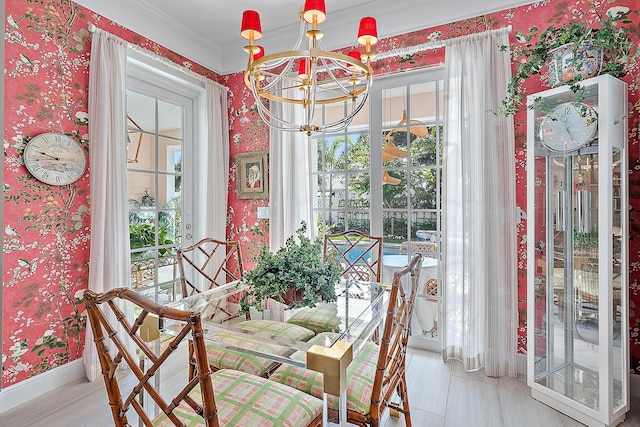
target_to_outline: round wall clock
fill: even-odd
[[[44,183],[52,185],[67,185],[76,181],[84,174],[86,167],[86,155],[80,143],[68,135],[57,133],[43,133],[31,139],[27,144],[23,153],[24,164],[33,176]]]
[[[575,151],[589,142],[595,135],[597,128],[597,113],[592,107],[584,103],[576,104],[571,102],[567,102],[559,105],[549,114],[543,118],[540,128],[540,137],[545,146],[552,151],[561,152]]]

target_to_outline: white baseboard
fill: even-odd
[[[526,376],[527,372],[527,355],[525,354],[517,354],[517,373],[520,377],[521,375]]]
[[[15,384],[4,389],[0,390],[0,413],[4,412],[17,406],[31,399],[38,397],[59,387],[86,376],[83,360],[81,358],[71,362]]]

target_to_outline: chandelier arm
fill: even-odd
[[[366,103],[368,96],[368,91],[365,91],[363,95],[359,101],[354,107],[352,103],[352,112],[346,116],[344,125],[340,127],[335,127],[342,122],[342,120],[338,120],[320,127],[320,130],[326,131],[329,130],[334,131],[338,131],[342,130],[348,126],[351,122],[354,117],[360,112]],[[368,83],[367,87],[370,87],[371,82],[373,77],[370,75],[368,78]]]
[[[301,126],[289,121],[281,118],[277,116],[269,109],[269,105],[264,102],[266,98],[260,96],[254,92],[253,94],[256,101],[256,107],[260,116],[262,120],[270,126],[279,129],[286,131],[299,131]]]
[[[330,76],[331,80],[336,83],[343,93],[347,93],[353,96],[358,96],[353,94],[351,89],[346,88],[342,83],[343,79],[347,81],[355,77],[353,75],[349,75],[342,78],[337,77],[331,68],[327,67],[328,68],[326,72]],[[327,63],[323,57],[322,61],[325,65]],[[351,72],[351,70],[347,69],[346,72]],[[335,61],[331,61],[332,63],[336,63]],[[332,91],[329,87],[328,91]]]
[[[272,77],[277,80],[274,81],[279,83],[282,79],[283,80],[294,83],[300,83],[299,79],[292,73],[290,71],[288,75],[267,72],[263,74],[266,77]],[[270,86],[269,87],[274,85],[275,84],[273,80],[272,81],[268,86]],[[265,86],[262,90],[266,90],[267,86]]]

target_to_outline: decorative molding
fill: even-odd
[[[106,35],[125,44],[129,50],[151,59],[164,65],[169,68],[180,72],[200,82],[208,82],[218,87],[223,90],[228,91],[227,87],[218,83],[211,79],[195,72],[188,68],[171,60],[166,58],[138,45],[128,42],[120,37],[98,27],[91,23],[89,23],[88,28],[89,31],[96,34],[101,33]]]
[[[86,376],[83,360],[80,358],[66,364],[20,382],[0,390],[0,413],[4,412],[30,400],[56,389],[64,385],[77,380]]]

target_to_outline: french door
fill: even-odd
[[[162,304],[180,297],[179,275],[176,256],[177,248],[192,244],[192,202],[193,174],[184,172],[193,170],[194,112],[195,100],[170,81],[165,81],[155,73],[146,77],[145,71],[134,68],[134,72],[128,74],[127,86],[128,170],[127,174],[131,262],[131,285],[133,289]]]
[[[440,308],[439,263],[442,242],[440,238],[442,163],[442,114],[443,70],[439,68],[376,79],[371,90],[368,103],[345,130],[340,132],[314,134],[312,138],[317,147],[317,166],[314,172],[317,176],[318,191],[315,208],[322,231],[333,233],[355,229],[378,236],[383,236],[383,281],[390,282],[394,271],[404,266],[415,252],[422,252],[425,258],[412,328],[412,344],[435,351],[440,351],[438,324]],[[328,121],[340,112],[321,105],[315,115],[317,121]]]

